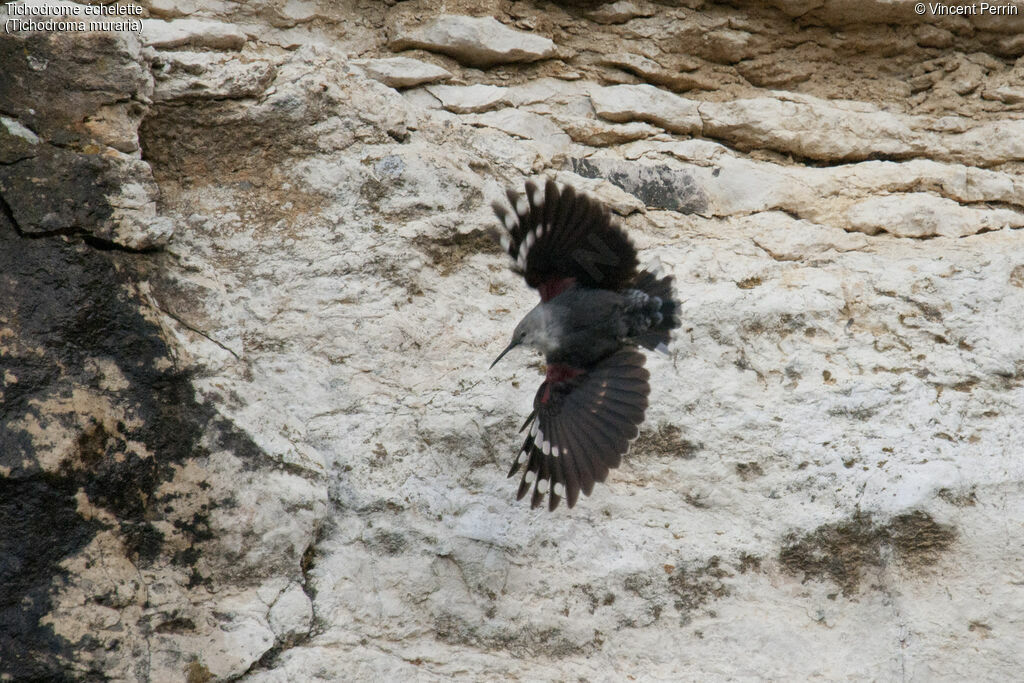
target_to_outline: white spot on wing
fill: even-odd
[[[532,186],[528,186],[526,191],[530,193],[530,199],[533,204],[539,206],[543,205],[543,187]]]
[[[662,353],[666,355],[670,355],[669,354],[668,348],[664,342],[659,343],[655,349],[655,351]]]
[[[557,481],[553,486],[553,491],[554,495],[560,497],[564,496],[565,488],[563,484]]]
[[[540,480],[537,485],[537,489],[540,494],[544,494],[547,493],[548,487],[548,480]]]
[[[551,451],[551,445],[549,441],[545,440],[542,443],[541,448],[542,452],[546,455],[550,455]]]
[[[525,473],[524,477],[524,481],[528,484],[532,484],[536,478],[536,473],[533,469]]]
[[[521,265],[525,263],[526,256],[528,252],[530,245],[528,244],[529,238],[527,237],[520,245],[518,252],[517,262],[520,262]]]
[[[516,213],[521,217],[528,215],[529,209],[529,205],[525,197],[519,196],[516,201],[515,208]]]
[[[517,463],[521,465],[526,462],[528,456],[527,452],[524,450],[519,453],[517,459]]]
[[[518,224],[518,221],[515,215],[511,213],[504,215],[504,224],[508,231],[511,233]]]
[[[507,252],[509,248],[510,244],[510,240],[508,236],[503,234],[500,238],[500,242],[502,250]]]
[[[558,458],[560,455],[560,450],[558,446],[553,446],[552,449],[552,453],[551,453],[554,458]]]
[[[531,425],[530,435],[536,438],[537,434],[538,434],[539,428],[538,424],[536,421]]]

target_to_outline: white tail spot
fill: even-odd
[[[663,266],[659,258],[655,256],[653,259],[643,266],[643,269],[660,279],[664,274]]]

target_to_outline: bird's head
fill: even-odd
[[[544,311],[539,304],[527,314],[516,326],[510,343],[495,360],[490,367],[493,368],[502,357],[515,347],[522,345],[546,351],[550,341],[545,322]]]

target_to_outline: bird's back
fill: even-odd
[[[627,331],[623,318],[624,297],[619,292],[576,285],[568,289],[545,304],[551,310],[548,317],[551,332],[557,341],[557,350],[546,354],[546,362],[567,364],[576,367],[588,367],[622,347]]]

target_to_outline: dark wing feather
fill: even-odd
[[[612,218],[606,207],[598,201],[569,187],[562,189],[549,178],[542,189],[532,182],[527,182],[525,196],[507,191],[511,208],[496,202],[493,207],[507,234],[502,239],[503,247],[515,262],[515,269],[524,275],[528,285],[539,290],[543,301],[549,300],[574,282],[588,287],[618,290],[636,279],[638,262],[635,249],[625,232]]]
[[[509,471],[509,478],[524,468],[517,495],[519,500],[532,490],[531,507],[539,506],[547,494],[549,511],[555,509],[563,497],[571,509],[581,493],[589,496],[595,483],[604,481],[610,470],[618,467],[632,439],[636,437],[648,404],[649,374],[644,367],[644,356],[635,350],[626,348],[610,355],[587,370],[551,372],[536,394],[534,414],[528,422],[529,430],[521,450]]]

